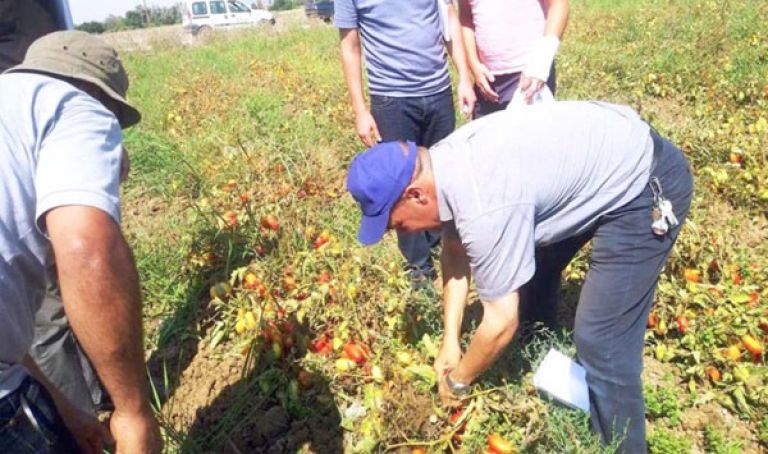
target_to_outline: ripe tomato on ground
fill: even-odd
[[[515,452],[515,449],[511,442],[507,441],[497,434],[489,435],[487,443],[489,452],[495,454],[511,454]]]

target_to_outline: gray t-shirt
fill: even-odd
[[[450,80],[443,37],[443,28],[438,1],[448,3],[448,0],[335,0],[334,22],[337,28],[344,29],[359,29],[364,54],[370,94],[398,97],[426,96],[438,93],[450,87]]]
[[[648,182],[653,148],[648,125],[629,107],[599,102],[560,101],[499,112],[469,123],[430,149],[438,197],[440,217],[447,229],[455,229],[467,252],[479,295],[486,300],[496,299],[517,290],[533,276],[535,269],[534,252],[536,246],[553,243],[584,232],[602,215],[626,204],[639,194]]]
[[[122,137],[117,118],[97,100],[67,83],[47,76],[29,73],[0,74],[0,397],[16,388],[19,379],[18,366],[9,370],[8,365],[19,363],[32,344],[35,313],[43,297],[47,271],[53,264],[51,246],[45,235],[44,214],[54,208],[69,205],[91,206],[103,210],[119,223],[119,176]]]

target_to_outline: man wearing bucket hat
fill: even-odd
[[[692,198],[692,179],[686,159],[676,147],[660,137],[628,107],[596,102],[556,102],[492,114],[472,122],[428,150],[416,147],[413,143],[384,143],[357,156],[351,165],[346,186],[364,212],[358,238],[365,244],[375,244],[389,228],[409,232],[441,228],[444,240],[441,262],[444,282],[444,339],[435,363],[441,396],[449,400],[468,391],[472,381],[493,363],[514,336],[518,326],[519,289],[541,268],[564,268],[579,248],[555,248],[553,256],[535,257],[535,247],[577,238],[580,245],[592,239],[591,263],[576,312],[574,337],[579,359],[587,372],[593,428],[606,443],[626,432],[621,451],[640,454],[646,452],[644,408],[641,381],[643,338],[657,280],[686,215]],[[472,275],[485,313],[465,353],[459,343],[462,318]]]
[[[67,31],[49,34],[34,42],[23,61],[0,76],[0,277],[0,452],[73,452],[79,450],[98,453],[109,434],[103,434],[97,422],[74,409],[60,391],[50,384],[27,353],[33,340],[34,316],[42,298],[54,258],[66,313],[77,337],[113,399],[115,410],[109,423],[118,452],[161,452],[162,441],[149,402],[143,355],[141,313],[138,278],[132,254],[120,231],[119,182],[123,158],[121,130],[140,121],[140,113],[125,100],[129,81],[117,53],[99,39],[82,32]]]
[[[35,327],[35,339],[29,353],[44,374],[77,408],[95,415],[98,409],[109,408],[110,403],[89,361],[79,346],[66,317],[57,284],[55,270],[52,270],[47,292],[39,309],[36,314]],[[72,20],[67,0],[0,0],[0,72],[21,63],[29,46],[40,37],[59,30],[72,29]]]

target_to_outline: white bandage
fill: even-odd
[[[534,44],[528,56],[528,61],[523,73],[526,77],[538,79],[545,82],[548,80],[554,59],[560,44],[559,39],[553,35],[545,35]]]

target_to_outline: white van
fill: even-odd
[[[240,0],[186,0],[182,17],[184,28],[191,32],[196,34],[220,27],[237,27],[258,25],[268,23],[274,25],[275,19],[272,13],[263,9],[253,9]]]

